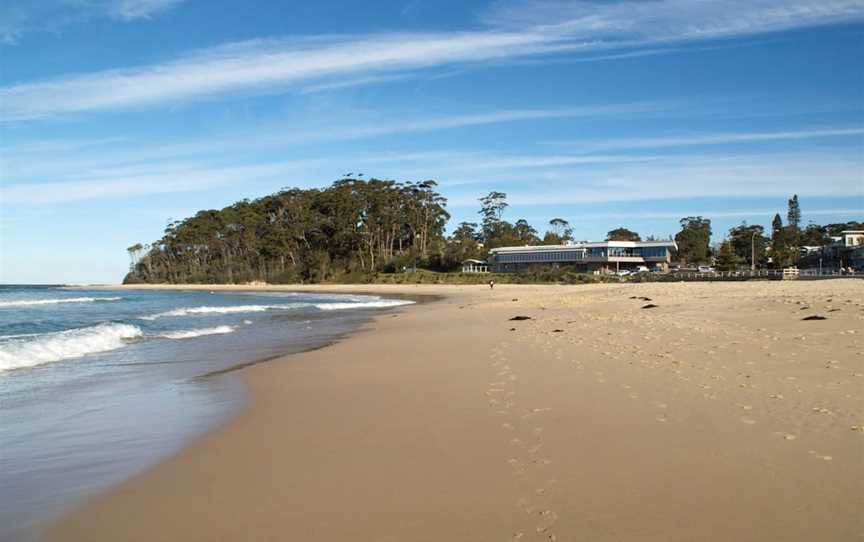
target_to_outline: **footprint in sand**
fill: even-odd
[[[535,490],[535,494],[539,496],[544,494],[550,489],[557,483],[557,479],[550,479],[545,482],[543,486]]]
[[[533,514],[535,508],[531,505],[529,500],[525,497],[521,497],[517,502],[517,506],[527,514]]]
[[[558,540],[550,531],[553,525],[554,525],[558,518],[557,514],[551,510],[544,510],[539,513],[541,519],[536,528],[537,533],[545,535],[551,540]]]
[[[809,450],[808,452],[809,454],[814,456],[825,461],[832,461],[833,457],[829,455],[822,455],[819,453],[813,450]]]

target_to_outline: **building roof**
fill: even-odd
[[[492,249],[489,251],[493,253],[506,252],[531,252],[554,251],[583,250],[593,248],[619,247],[624,248],[647,247],[668,247],[677,249],[677,244],[671,240],[664,241],[646,241],[642,242],[626,241],[581,242],[567,245],[527,245],[523,246],[501,247]]]

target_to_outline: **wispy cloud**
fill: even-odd
[[[662,111],[674,106],[661,103],[624,103],[564,108],[507,110],[495,110],[477,113],[458,113],[421,116],[414,112],[361,115],[359,120],[340,114],[338,121],[327,118],[317,118],[318,125],[299,129],[294,128],[294,123],[271,123],[251,129],[238,129],[225,133],[190,139],[152,143],[119,138],[32,141],[0,146],[0,177],[8,184],[71,175],[89,174],[95,170],[160,161],[195,158],[199,157],[218,164],[227,159],[243,159],[248,154],[277,149],[289,149],[299,144],[319,143],[389,137],[402,134],[431,132],[490,125],[542,120],[629,116]]]
[[[345,158],[354,166],[382,178],[413,179],[436,178],[453,206],[474,206],[479,195],[488,190],[506,186],[512,204],[524,205],[556,205],[586,203],[712,198],[786,197],[791,193],[808,196],[849,198],[851,203],[862,198],[860,160],[824,153],[768,153],[756,155],[727,154],[720,156],[627,156],[521,155],[466,153],[413,153],[404,155],[353,154]],[[252,182],[262,194],[282,187],[295,185],[298,179],[313,179],[317,182],[339,178],[343,167],[324,156],[312,156],[300,160],[233,165],[217,165],[204,162],[165,162],[112,167],[68,174],[47,182],[7,184],[0,188],[0,203],[7,205],[34,204],[56,204],[68,201],[138,197],[150,194],[205,191],[224,186],[249,186]]]
[[[523,0],[519,1],[499,1],[484,15],[484,21],[495,28],[523,28],[528,26],[559,34],[566,34],[574,38],[595,39],[607,41],[664,42],[726,38],[781,31],[797,28],[860,21],[864,15],[864,2],[860,0],[684,0],[616,0],[600,2],[584,0]]]
[[[28,82],[0,88],[3,120],[24,120],[69,113],[126,109],[230,93],[280,91],[293,86],[306,87],[330,83],[348,85],[350,79],[361,81],[430,68],[561,53],[578,53],[746,35],[841,22],[861,21],[864,16],[864,0],[661,0],[650,2],[542,2],[536,0],[498,6],[484,18],[491,26],[481,31],[416,34],[385,33],[359,36],[315,36],[300,40],[261,40],[229,45],[188,55],[166,63],[68,76],[46,81]],[[128,0],[111,2],[113,17],[134,17],[171,4],[171,0]]]
[[[226,167],[215,167],[191,166],[187,164],[163,164],[152,167],[145,166],[97,172],[82,180],[61,182],[30,183],[0,186],[0,204],[6,205],[19,204],[54,204],[75,201],[111,198],[125,198],[146,195],[209,190],[221,186],[242,184],[270,180],[275,182],[308,167],[303,161],[284,162]]]
[[[752,133],[717,133],[709,134],[699,133],[666,137],[629,138],[585,141],[557,141],[552,144],[578,149],[583,152],[595,152],[599,150],[618,149],[636,149],[674,147],[701,146],[762,142],[852,137],[857,136],[864,136],[864,128],[833,128],[829,129],[800,130]]]
[[[590,164],[511,169],[498,169],[480,162],[474,171],[440,169],[436,172],[443,186],[450,187],[451,203],[458,205],[475,205],[477,193],[507,183],[511,203],[525,205],[545,205],[722,197],[727,198],[786,197],[793,192],[803,196],[862,198],[860,159],[821,153],[767,153],[758,155],[684,156],[654,157],[649,161],[600,164]],[[394,168],[393,175],[398,177],[402,170]]]
[[[106,18],[123,21],[147,18],[176,6],[186,0],[7,0],[0,5],[0,42],[15,44],[25,33],[33,31],[58,31],[66,26],[96,18]]]
[[[355,75],[360,77],[458,62],[466,62],[542,52],[550,48],[550,40],[541,34],[488,32],[438,35],[391,35],[354,38],[332,38],[326,46],[320,39],[299,42],[253,42],[223,47],[193,55],[170,63],[128,69],[99,72],[33,83],[26,83],[0,88],[0,101],[3,121],[29,119],[64,113],[129,108],[170,101],[249,90],[263,91],[335,76]]]

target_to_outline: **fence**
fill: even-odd
[[[864,272],[842,272],[836,269],[832,270],[806,269],[788,268],[786,269],[766,269],[706,272],[675,272],[667,274],[650,274],[636,275],[634,280],[641,281],[738,281],[757,279],[770,280],[795,279],[819,279],[842,278],[864,278]]]

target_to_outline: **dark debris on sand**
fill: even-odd
[[[658,305],[650,303],[640,307],[643,309],[650,309],[658,307]]]
[[[531,320],[531,317],[527,316],[515,316],[508,319],[511,321],[520,321]]]
[[[803,321],[827,320],[827,318],[823,316],[817,315],[813,315],[802,318]]]

